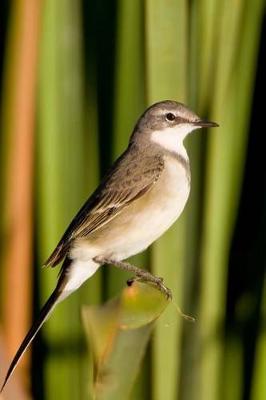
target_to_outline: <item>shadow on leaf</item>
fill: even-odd
[[[108,400],[127,399],[137,376],[144,353],[154,325],[154,321],[160,316],[170,302],[158,289],[150,284],[135,281],[132,285],[125,288],[119,296],[111,300],[100,306],[84,306],[82,310],[82,317],[86,332],[87,339],[93,356],[94,365],[93,378],[93,384],[91,390],[91,397],[96,400]]]

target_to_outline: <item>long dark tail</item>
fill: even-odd
[[[65,284],[67,272],[67,269],[69,261],[66,259],[63,265],[62,271],[59,278],[57,285],[55,289],[41,310],[38,318],[33,324],[29,331],[22,342],[15,355],[9,367],[5,378],[1,388],[0,393],[2,392],[4,388],[14,371],[21,358],[44,323],[58,302],[62,299],[66,297],[66,295],[63,291]]]

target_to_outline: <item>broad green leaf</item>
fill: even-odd
[[[199,315],[201,338],[201,349],[200,386],[201,390],[198,394],[198,399],[216,398],[223,388],[224,382],[221,378],[224,345],[222,341],[221,328],[224,322],[228,259],[240,192],[247,141],[248,111],[251,105],[251,90],[254,79],[254,72],[261,22],[263,2],[258,0],[252,4],[243,2],[224,2],[222,8],[219,46],[217,60],[217,69],[214,84],[214,96],[212,106],[212,118],[220,123],[220,128],[210,134],[208,140],[206,178],[206,191],[205,196],[201,262],[202,271],[201,282],[200,311]],[[205,379],[212,374],[211,384]],[[240,14],[244,23],[240,24]]]
[[[140,365],[155,321],[165,309],[169,302],[164,295],[156,288],[151,285],[140,282],[134,282],[131,286],[124,289],[120,296],[113,299],[101,306],[87,306],[83,308],[82,316],[86,331],[90,349],[93,355],[94,363],[94,376],[93,380],[90,384],[91,398],[97,400],[107,400],[128,399],[138,373],[141,373]]]
[[[185,0],[146,0],[145,17],[145,29],[146,35],[145,39],[146,57],[146,92],[148,105],[158,101],[169,99],[186,102],[187,98],[187,74],[188,34],[187,28],[188,18],[188,6]],[[152,378],[153,396],[155,400],[167,399],[171,400],[176,398],[179,381],[179,370],[180,358],[175,355],[180,351],[181,327],[181,322],[174,317],[174,310],[169,308],[159,322],[155,332],[152,350]],[[156,275],[164,277],[166,283],[172,290],[174,298],[178,304],[182,304],[183,286],[183,275],[185,268],[185,220],[183,216],[165,235],[154,244],[151,256],[152,270]]]
[[[69,0],[48,0],[43,3],[42,28],[40,46],[38,115],[37,160],[38,169],[36,185],[37,192],[38,240],[38,260],[41,265],[56,245],[70,221],[85,199],[85,153],[83,102],[83,84],[81,28],[80,1],[73,2]],[[81,290],[58,307],[43,329],[45,340],[49,349],[44,364],[44,376],[46,384],[46,399],[56,398],[72,399],[78,392],[78,397],[82,396],[83,388],[79,383],[82,370],[82,360],[79,349],[82,336],[78,316],[80,304]],[[42,270],[38,264],[41,293],[41,304],[48,297],[55,286],[57,278],[57,271],[50,270]],[[70,380],[73,385],[66,385]]]
[[[116,56],[116,65],[114,82],[115,88],[114,113],[113,120],[113,135],[112,158],[114,160],[124,151],[127,146],[136,121],[145,108],[144,95],[144,49],[143,36],[144,32],[143,19],[143,2],[140,0],[133,1],[129,0],[120,0],[118,3],[118,13],[116,37],[117,41]],[[118,272],[109,267],[108,272],[108,295],[112,296],[123,287],[126,280],[131,275],[124,272]],[[136,256],[132,262],[143,267],[147,267],[147,258],[145,253],[144,255]]]
[[[128,144],[129,138],[137,119],[141,114],[145,108],[144,65],[144,2],[141,0],[119,0],[117,3],[117,19],[116,40],[114,89],[115,95],[114,99],[113,122],[113,134],[112,157],[114,160],[124,151]],[[146,355],[144,371],[134,386],[134,392],[131,399],[148,398],[150,394],[150,389],[147,383],[149,372],[149,361]],[[110,268],[108,271],[108,296],[112,296],[123,287],[126,280],[131,275],[124,272],[115,271]],[[148,257],[147,252],[132,258],[131,263],[148,269]]]

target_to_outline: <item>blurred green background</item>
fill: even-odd
[[[1,108],[0,155],[1,183],[0,356],[0,376],[4,374],[8,362],[40,307],[55,285],[57,271],[39,268],[53,249],[74,214],[95,187],[110,164],[127,145],[128,138],[136,120],[146,107],[156,101],[172,99],[184,102],[202,116],[218,122],[221,128],[208,132],[197,132],[187,140],[192,170],[192,193],[185,211],[179,221],[147,253],[134,258],[135,263],[163,277],[183,311],[196,317],[196,324],[182,320],[170,306],[158,322],[131,396],[135,400],[248,400],[266,399],[266,387],[265,285],[264,278],[266,238],[265,200],[266,196],[264,129],[265,123],[262,56],[265,51],[265,12],[263,0],[41,0],[2,0],[0,28]],[[105,268],[58,308],[37,337],[3,396],[8,399],[88,399],[88,370],[92,367],[87,355],[84,333],[80,320],[81,304],[98,304],[118,293],[125,283],[127,277],[125,273]]]

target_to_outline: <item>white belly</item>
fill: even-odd
[[[73,260],[72,268],[70,272],[69,280],[65,288],[66,296],[81,285],[84,281],[94,274],[99,267],[92,259],[97,256],[115,259],[119,261],[141,252],[144,250],[157,239],[175,222],[182,212],[189,196],[190,186],[190,180],[186,170],[180,163],[175,160],[169,160],[165,169],[159,180],[149,192],[126,208],[108,224],[104,228],[99,230],[96,237],[77,241],[73,247],[70,255]]]
[[[108,250],[105,247],[106,255],[114,257],[118,260],[123,260],[144,250],[152,244],[157,239],[175,222],[182,212],[188,199],[190,188],[190,183],[186,172],[183,166],[176,161],[169,161],[165,173],[155,185],[153,189],[149,192],[149,200],[145,203],[145,207],[139,208],[138,206],[142,200],[136,201],[134,205],[131,209],[125,209],[125,213],[128,212],[129,217],[124,219],[121,215],[121,223],[115,227],[108,241]],[[137,208],[138,212],[134,213]],[[133,218],[129,216],[133,214]]]
[[[123,260],[141,252],[151,245],[158,238],[175,222],[182,212],[188,199],[190,188],[190,181],[187,172],[181,164],[175,160],[168,160],[165,170],[161,177],[149,192],[126,208],[108,224],[98,232],[96,240],[80,240],[72,250],[71,257],[83,261],[89,260],[97,256],[114,258],[117,260]]]

